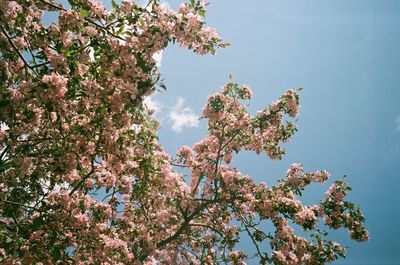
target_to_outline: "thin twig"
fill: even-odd
[[[187,166],[179,164],[177,164],[173,162],[169,163],[173,166],[175,166],[183,168],[187,168]]]
[[[249,227],[251,227],[256,230],[258,230],[258,229],[251,225],[249,225],[247,220],[246,217],[243,216],[239,209],[236,209],[236,207],[233,207],[233,208],[237,213],[242,224],[243,224],[246,231],[256,249],[258,255],[261,259],[265,259],[266,261],[270,262],[270,260],[267,254],[265,252],[265,255],[262,254],[258,244],[255,239],[250,230],[249,231]]]
[[[126,41],[125,39],[117,35],[112,32],[106,27],[98,24],[92,20],[86,17],[84,17],[84,20],[101,29],[105,31],[112,36],[120,40],[125,41]],[[47,1],[43,0],[38,0],[41,2],[52,7],[57,9],[61,11],[67,11],[66,9],[60,6],[58,6]]]
[[[50,2],[43,0],[38,0],[41,2],[54,8],[58,10],[67,11],[66,9],[61,6],[56,5]]]
[[[16,205],[29,209],[31,209],[42,212],[41,210],[33,206],[26,205],[18,202],[15,202],[3,199],[3,200],[0,201],[6,203]]]
[[[25,59],[10,37],[7,32],[4,28],[3,26],[0,26],[2,32],[5,36],[10,44],[18,55],[23,62],[25,66],[29,69],[38,77],[40,77],[39,76],[32,67]]]
[[[49,62],[44,62],[42,63],[33,65],[32,68],[36,68],[46,65],[51,63]]]
[[[72,196],[80,187],[94,172],[94,160],[93,158],[91,165],[92,166],[90,171],[86,174],[76,186],[75,185],[71,191],[70,190],[69,196]]]

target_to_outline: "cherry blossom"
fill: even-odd
[[[262,264],[319,264],[332,261],[345,256],[345,249],[337,243],[327,239],[328,231],[323,231],[322,227],[334,229],[345,228],[353,240],[368,241],[369,235],[364,226],[364,218],[358,206],[345,198],[351,189],[343,180],[335,181],[327,191],[324,199],[312,205],[305,205],[300,198],[309,184],[327,182],[330,175],[327,171],[305,172],[302,165],[295,163],[288,170],[286,176],[276,183],[259,183],[232,165],[236,153],[247,151],[263,154],[270,159],[279,159],[286,153],[281,144],[288,142],[297,130],[293,120],[300,113],[299,89],[290,89],[270,105],[253,115],[247,109],[247,102],[253,96],[250,87],[229,81],[220,91],[209,96],[202,117],[208,120],[208,134],[196,144],[179,148],[176,157],[166,153],[158,141],[157,132],[159,124],[142,101],[157,89],[164,88],[154,56],[174,42],[199,54],[215,54],[217,49],[228,46],[204,20],[206,4],[202,1],[192,0],[173,10],[157,1],[149,1],[146,7],[131,1],[113,2],[110,11],[99,1],[69,1],[68,7],[52,0],[22,1],[0,1],[0,98],[0,264],[217,264],[222,263],[245,264],[255,258]],[[246,240],[254,246],[254,254],[239,249],[239,240]],[[44,23],[44,15],[53,11],[58,18],[49,25]],[[273,223],[274,230],[265,231],[265,222]],[[297,236],[296,228],[305,232]]]

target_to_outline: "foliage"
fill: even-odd
[[[299,111],[298,90],[289,90],[278,100],[253,117],[248,113],[243,102],[251,97],[250,88],[233,83],[225,85],[222,91],[211,95],[204,110],[204,117],[208,119],[209,134],[194,146],[180,148],[175,160],[165,153],[157,140],[158,123],[143,104],[143,99],[154,91],[157,86],[162,86],[154,57],[170,43],[186,46],[198,54],[215,53],[217,48],[226,46],[213,29],[204,26],[205,3],[193,0],[174,11],[153,0],[144,7],[132,2],[112,3],[113,10],[109,11],[100,3],[93,0],[70,0],[67,8],[51,0],[0,0],[0,121],[2,125],[0,132],[0,263],[5,264],[212,264],[222,263],[243,264],[250,256],[237,248],[240,237],[247,236],[254,245],[255,257],[263,264],[320,264],[345,256],[345,248],[326,239],[327,234],[318,227],[320,220],[331,229],[347,228],[351,238],[360,241],[368,240],[368,233],[363,226],[364,218],[356,205],[345,200],[349,187],[342,181],[335,182],[329,189],[324,200],[313,206],[304,205],[298,200],[306,186],[313,182],[325,182],[330,174],[326,170],[307,174],[299,164],[293,164],[280,182],[273,186],[257,183],[231,166],[232,154],[245,150],[266,154],[272,159],[280,159],[284,153],[281,143],[289,140],[296,130],[295,125],[284,117],[296,117]],[[58,21],[47,26],[43,22],[43,15],[50,12],[57,13]],[[310,233],[309,238],[296,235],[292,226],[299,226]],[[271,221],[276,231],[262,231],[260,223]],[[188,168],[190,175],[186,176],[179,172],[180,167]]]

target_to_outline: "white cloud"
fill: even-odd
[[[149,96],[145,98],[143,102],[149,110],[153,111],[154,116],[155,115],[160,112],[160,111],[163,107],[162,103],[158,101],[153,99],[152,96]]]
[[[396,125],[396,130],[399,131],[400,131],[400,114],[396,119],[395,121]]]
[[[184,130],[182,129],[189,128],[198,127],[199,123],[199,117],[194,114],[193,110],[189,107],[185,106],[185,101],[182,97],[178,97],[176,104],[173,107],[168,116],[169,118],[172,122],[172,130],[176,132],[180,132]]]
[[[157,68],[160,68],[161,66],[162,57],[163,53],[163,50],[160,51],[155,53],[154,52],[153,56],[152,56],[156,63]]]
[[[138,0],[140,1],[136,1],[138,5],[142,7],[147,9],[149,11],[153,10],[152,9],[152,5],[151,5],[149,0]],[[160,4],[161,7],[164,8],[170,8],[170,6],[168,2],[166,1],[161,1]]]
[[[166,1],[161,1],[160,5],[161,5],[162,8],[167,8],[165,9],[171,8],[170,4]]]

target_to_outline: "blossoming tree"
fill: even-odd
[[[289,140],[297,129],[289,120],[299,113],[298,90],[288,90],[275,102],[254,116],[248,113],[243,102],[251,97],[250,88],[230,82],[221,91],[210,96],[203,115],[208,119],[209,134],[193,146],[180,148],[175,159],[165,153],[156,136],[158,124],[143,104],[143,99],[161,85],[154,56],[172,42],[187,47],[198,54],[214,53],[217,48],[225,46],[213,29],[204,26],[205,3],[193,0],[174,11],[153,0],[143,7],[133,2],[112,3],[114,9],[110,11],[94,0],[70,0],[65,6],[52,0],[0,0],[0,123],[0,264],[217,264],[222,263],[243,264],[250,259],[258,260],[260,264],[321,264],[345,256],[345,249],[335,242],[329,241],[325,229],[347,228],[351,238],[361,242],[369,238],[363,224],[364,219],[357,205],[345,200],[350,187],[342,181],[335,181],[320,204],[307,206],[299,200],[303,191],[311,182],[323,183],[329,176],[328,171],[304,172],[301,164],[293,164],[283,179],[274,185],[258,184],[250,177],[231,166],[232,154],[245,150],[266,154],[272,159],[280,159],[284,152],[280,144]],[[254,246],[254,254],[238,250],[239,238],[247,238]],[[45,12],[55,12],[59,18],[48,26],[42,22]],[[271,222],[275,228],[268,232],[261,227],[264,222]],[[296,227],[305,230],[299,236],[293,231]],[[183,166],[190,175],[179,173]]]

